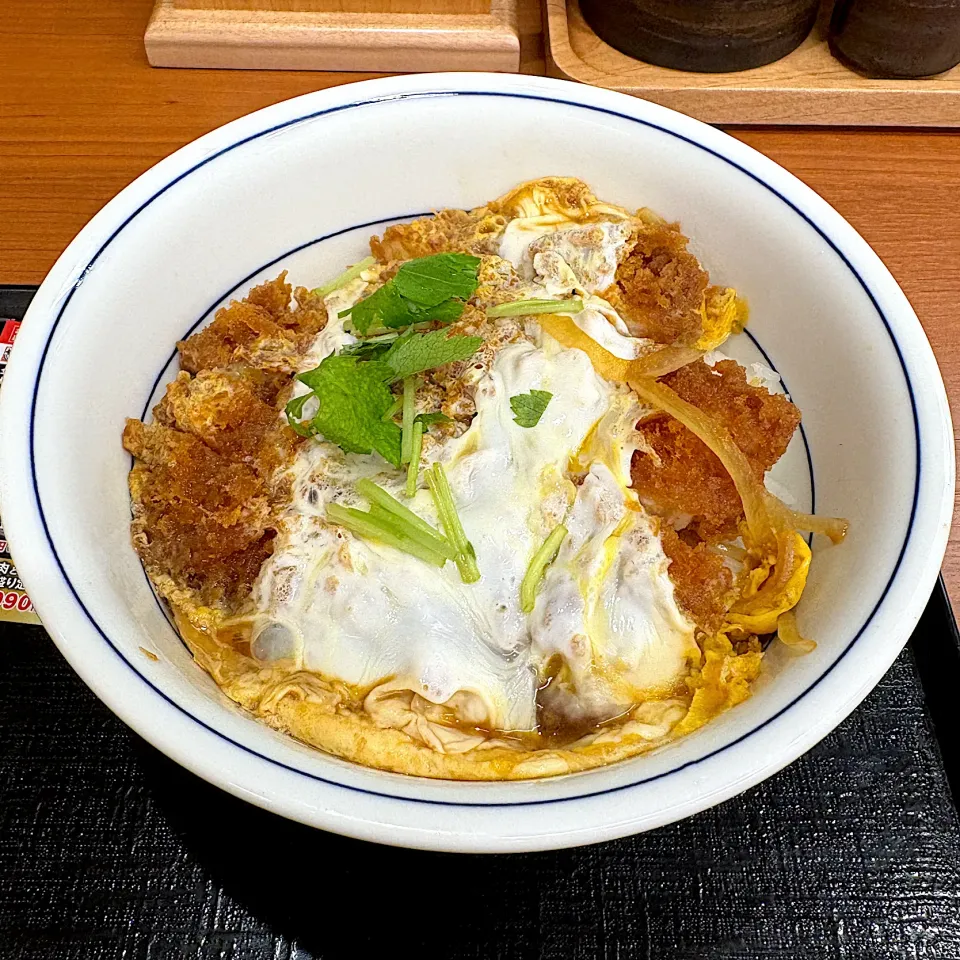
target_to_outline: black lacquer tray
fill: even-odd
[[[938,584],[912,640],[873,693],[833,734],[785,770],[739,797],[679,823],[626,840],[556,853],[464,857],[387,848],[341,838],[282,820],[222,793],[173,764],[125,728],[78,680],[40,627],[0,624],[0,957],[4,960],[300,960],[343,957],[506,958],[708,960],[902,958],[914,960],[960,959],[960,744],[955,735],[960,639],[942,584]],[[30,292],[0,289],[0,316],[20,316]]]

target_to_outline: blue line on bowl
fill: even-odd
[[[692,139],[658,124],[606,108],[543,95],[478,90],[474,91],[447,91],[393,95],[365,100],[312,112],[250,135],[212,154],[171,180],[147,199],[116,228],[79,273],[57,314],[43,349],[37,371],[30,416],[30,454],[32,482],[39,515],[49,546],[63,578],[85,616],[118,657],[154,692],[176,709],[205,729],[251,755],[301,776],[348,790],[410,803],[456,807],[509,807],[559,804],[621,791],[666,778],[726,751],[754,735],[786,713],[825,679],[846,656],[872,621],[895,581],[912,536],[919,495],[921,475],[921,441],[914,389],[898,342],[872,291],[841,250],[804,212],[763,179],[724,155]],[[713,156],[743,173],[776,196],[806,222],[832,249],[856,278],[873,305],[885,328],[899,360],[910,399],[915,435],[916,470],[912,505],[907,531],[891,575],[871,613],[834,662],[809,686],[775,714],[743,735],[704,755],[664,772],[614,787],[553,799],[518,801],[505,803],[459,802],[412,797],[361,788],[312,774],[264,755],[232,739],[190,713],[141,674],[107,635],[87,609],[68,576],[52,539],[40,499],[34,450],[37,398],[45,363],[55,331],[76,290],[107,248],[126,226],[156,199],[189,175],[221,156],[251,141],[310,119],[389,101],[452,97],[458,96],[504,98],[553,103],[616,117],[665,133]]]
[[[250,272],[221,295],[211,305],[184,333],[180,339],[185,340],[205,322],[211,319],[218,306],[247,285],[255,278],[295,254],[316,245],[358,230],[430,216],[428,211],[383,218],[344,228],[298,245],[284,252]],[[142,409],[140,419],[145,420],[160,385],[175,361],[178,351],[174,349],[156,377]],[[816,503],[815,482],[811,451],[802,421],[799,426],[807,464],[810,484],[810,513],[815,513]],[[742,333],[751,341],[763,358],[765,364],[780,376],[779,371],[768,353],[751,332],[745,328]],[[144,577],[163,615],[175,630],[174,621],[167,607],[159,598],[144,571]],[[789,388],[781,375],[781,383],[785,392],[789,394]],[[806,539],[812,545],[813,534],[809,534]],[[132,469],[134,459],[131,455],[130,461]]]

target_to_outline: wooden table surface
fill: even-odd
[[[152,69],[145,60],[142,38],[153,0],[46,0],[29,3],[0,1],[0,283],[38,283],[73,236],[108,199],[159,159],[214,127],[273,102],[324,87],[369,77],[363,74]],[[729,131],[786,167],[832,203],[875,248],[911,299],[935,351],[954,406],[960,396],[960,133],[855,129],[741,128]],[[543,69],[538,7],[529,0],[522,19],[524,71],[535,73]],[[943,570],[952,596],[960,600],[960,532],[955,524]]]

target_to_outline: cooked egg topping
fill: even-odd
[[[501,257],[511,262],[523,279],[531,280],[536,273],[546,272],[552,259],[554,264],[561,260],[574,272],[580,286],[589,291],[597,291],[607,288],[613,281],[621,251],[629,239],[632,230],[628,221],[615,222],[607,221],[585,225],[577,225],[556,214],[527,218],[518,218],[508,223],[501,240],[499,251]]]
[[[382,769],[433,777],[502,780],[562,774],[624,759],[691,730],[744,699],[760,670],[761,635],[774,632],[797,653],[813,648],[791,615],[806,581],[811,556],[800,530],[843,539],[845,521],[804,515],[764,490],[761,475],[785,450],[800,413],[773,393],[773,372],[725,361],[715,350],[747,321],[746,304],[733,289],[713,285],[678,228],[655,214],[606,204],[575,178],[544,177],[471,210],[449,210],[387,228],[365,258],[311,290],[288,283],[285,272],[219,311],[211,324],[179,345],[182,370],[155,411],[155,423],[127,422],[123,444],[136,458],[130,475],[134,544],[196,659],[230,698],[274,727],[339,756]]]
[[[662,550],[655,525],[604,464],[595,462],[581,485],[567,522],[569,534],[548,573],[532,618],[532,635],[536,653],[544,660],[558,654],[568,668],[580,702],[601,714],[612,705],[629,705],[669,693],[700,655],[694,637],[694,626],[677,608],[667,570],[668,562]]]
[[[354,489],[357,480],[369,476],[395,496],[402,496],[402,480],[375,455],[349,454],[328,443],[304,444],[291,469],[293,496],[272,556],[263,569],[254,593],[259,614],[253,651],[264,657],[294,655],[304,668],[363,689],[383,684],[412,691],[435,704],[470,703],[470,723],[501,730],[527,731],[537,726],[537,692],[549,660],[558,655],[569,665],[577,695],[601,713],[614,714],[651,694],[669,690],[683,676],[695,651],[694,626],[678,609],[655,527],[628,487],[635,424],[642,411],[633,394],[598,377],[585,352],[564,348],[533,325],[528,337],[502,346],[473,388],[476,414],[463,435],[432,444],[424,456],[443,463],[463,526],[476,552],[480,581],[465,584],[451,562],[439,570],[393,547],[355,536],[322,518],[327,503],[362,504]],[[520,609],[520,585],[532,557],[552,528],[564,521],[571,531],[530,615]],[[360,280],[329,299],[330,322],[309,351],[309,364],[353,340],[336,315],[364,290]],[[517,424],[509,399],[532,390],[548,391],[553,396],[535,429]],[[439,521],[429,492],[421,487],[407,506],[435,526]],[[616,336],[616,326],[596,312]]]

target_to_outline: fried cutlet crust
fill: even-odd
[[[587,214],[591,207],[598,205],[606,210],[613,208],[599,203],[587,183],[575,178],[559,177],[546,177],[522,184],[498,199],[469,211],[445,209],[430,217],[388,227],[382,237],[372,237],[370,244],[371,253],[380,261],[404,260],[447,252],[464,252],[480,255],[497,253],[501,235],[509,220],[515,217],[531,215],[531,208],[539,209],[538,199],[548,198],[552,209]]]
[[[478,255],[495,253],[499,236],[508,221],[503,215],[493,213],[485,206],[472,211],[444,209],[432,217],[416,220],[410,223],[392,225],[386,229],[382,238],[375,236],[370,241],[371,253],[381,262],[400,261],[447,252],[466,252]]]
[[[305,290],[302,302],[290,308],[290,286],[284,276],[254,288],[246,299],[222,309],[209,327],[180,344],[182,371],[168,386],[150,424],[128,419],[122,443],[136,460],[129,479],[133,506],[133,542],[150,577],[163,593],[189,589],[196,603],[228,614],[242,605],[265,559],[272,552],[274,505],[282,493],[274,479],[279,467],[290,458],[300,439],[281,421],[279,411],[291,378],[274,364],[277,354],[261,349],[265,340],[281,341],[295,352],[298,341],[312,339],[321,321],[316,304]]]
[[[269,508],[262,482],[251,468],[214,452],[197,437],[157,423],[146,425],[130,419],[123,434],[124,447],[138,459],[129,478],[134,507],[133,542],[152,578],[164,575],[196,592],[198,600],[206,606],[226,607],[237,601],[255,577],[270,551]]]
[[[671,527],[665,524],[661,527],[660,538],[664,552],[669,561],[668,574],[674,586],[675,598],[681,608],[706,634],[714,633],[722,624],[732,599],[733,575],[719,555],[711,552],[703,542],[692,544],[682,537]]]
[[[704,541],[712,543],[736,538],[743,515],[742,503],[729,475],[717,457],[696,436],[672,417],[658,413],[637,424],[646,446],[635,453],[632,463],[633,486],[645,507],[672,520],[690,516],[688,528]],[[800,411],[784,396],[747,383],[745,370],[734,361],[724,360],[712,368],[700,360],[666,376],[661,380],[681,397],[724,424],[760,478],[782,456],[800,420]]]
[[[294,306],[290,307],[293,291],[284,271],[274,280],[254,287],[247,297],[218,310],[214,320],[209,326],[177,344],[181,369],[191,373],[227,366],[232,363],[243,363],[260,369],[286,373],[293,372],[295,358],[326,325],[327,315],[323,301],[305,288],[296,288]]]
[[[709,282],[708,275],[694,255],[687,250],[688,239],[675,223],[655,222],[647,224],[636,232],[633,247],[617,268],[614,283],[602,293],[619,313],[633,336],[648,338],[660,343],[695,343],[702,327],[701,307]]]

